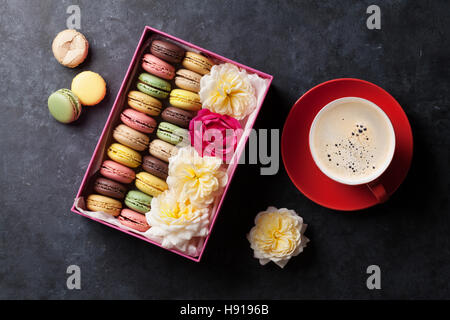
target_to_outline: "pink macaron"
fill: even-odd
[[[102,163],[100,170],[100,174],[107,178],[126,184],[131,183],[135,178],[135,172],[131,169],[127,167],[111,160],[107,160]]]
[[[151,133],[156,129],[157,123],[153,118],[143,113],[133,109],[129,108],[123,111],[120,117],[123,123],[132,128],[141,132],[146,133]]]
[[[172,80],[175,75],[175,67],[151,54],[145,54],[143,58],[142,64],[142,68],[146,71],[154,75],[167,80]]]
[[[119,222],[123,225],[135,230],[142,232],[143,232],[147,231],[150,227],[147,222],[146,219],[145,215],[134,211],[129,209],[122,209],[122,210],[118,218]]]

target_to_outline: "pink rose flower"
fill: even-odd
[[[221,158],[226,163],[230,162],[242,133],[242,128],[238,120],[232,117],[215,113],[207,109],[203,109],[198,112],[197,116],[190,121],[189,130],[190,131],[191,143],[200,156],[216,156]]]

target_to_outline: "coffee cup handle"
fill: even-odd
[[[387,201],[389,197],[384,187],[380,182],[376,181],[374,182],[368,183],[367,185],[369,189],[375,197],[376,198],[378,203],[383,203]]]

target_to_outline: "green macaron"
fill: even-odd
[[[52,93],[48,99],[48,107],[51,114],[57,121],[64,123],[70,123],[78,119],[81,113],[82,106],[78,98],[71,90],[67,89],[61,89],[53,93]]]
[[[150,211],[152,198],[151,196],[139,191],[135,190],[132,190],[127,193],[125,200],[125,203],[127,207],[138,212],[143,213]]]
[[[178,145],[178,144],[183,142],[183,143],[187,142],[189,134],[187,130],[179,127],[173,124],[166,122],[161,122],[158,127],[157,132],[157,137],[162,140],[165,141],[174,145]]]
[[[143,73],[139,76],[139,80],[137,84],[137,89],[142,92],[156,98],[163,99],[167,98],[171,89],[170,83],[162,79],[147,73]]]

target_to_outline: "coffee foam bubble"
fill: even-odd
[[[369,105],[356,101],[339,104],[326,109],[321,115],[317,117],[314,132],[312,132],[312,147],[315,151],[316,155],[315,160],[320,163],[325,170],[335,176],[347,181],[358,180],[375,174],[386,162],[390,148],[389,125],[381,112]]]
[[[360,175],[364,174],[368,171],[376,169],[374,159],[377,149],[370,144],[371,133],[366,126],[357,124],[354,129],[345,137],[336,139],[334,144],[325,144],[325,152],[327,155],[327,159],[330,165],[334,165],[337,167],[341,166],[342,170],[346,171],[346,175]]]

